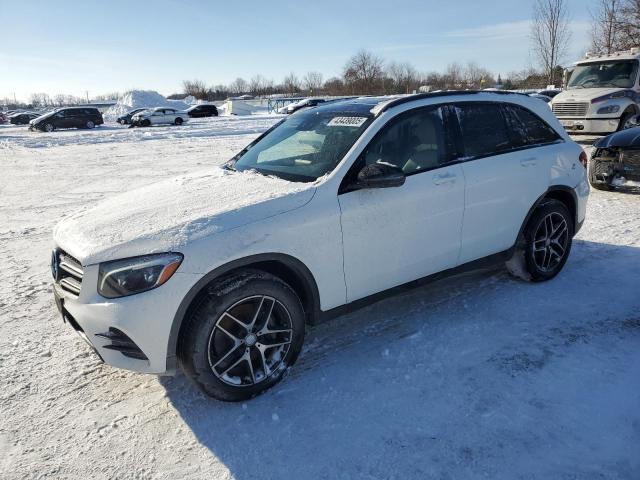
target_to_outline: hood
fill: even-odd
[[[640,148],[640,127],[636,127],[632,128],[629,128],[612,134],[602,138],[595,142],[594,146],[598,148],[623,148],[627,147],[636,148]]]
[[[51,111],[39,116],[29,122],[32,124],[36,124],[43,120],[44,120],[51,117],[52,116],[56,113],[55,109],[54,111]]]
[[[315,191],[315,184],[290,182],[274,177],[269,177],[253,172],[233,172],[216,168],[159,182],[115,197],[60,222],[54,230],[54,240],[59,247],[67,251],[85,265],[146,254],[173,251],[180,252],[184,245],[207,236],[257,221],[298,208],[310,201]]]
[[[574,88],[562,91],[553,98],[553,103],[571,101],[585,101],[589,102],[595,98],[611,94],[620,91],[629,90],[625,88]]]

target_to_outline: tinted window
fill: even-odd
[[[470,157],[490,155],[506,151],[512,148],[505,121],[500,104],[488,103],[468,103],[454,106],[460,126],[465,156]]]
[[[384,162],[394,165],[402,169],[405,174],[415,173],[437,167],[448,160],[445,138],[443,111],[442,107],[433,109],[422,109],[401,115],[398,119],[392,120],[390,125],[384,128],[367,147],[363,153],[364,163],[368,164]]]
[[[536,115],[525,108],[513,105],[505,105],[506,117],[513,143],[517,147],[532,145],[552,143],[560,139],[559,135],[552,128]]]

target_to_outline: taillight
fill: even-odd
[[[579,156],[579,160],[585,169],[587,168],[588,160],[588,158],[586,152],[582,151]]]

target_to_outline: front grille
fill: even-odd
[[[52,273],[55,280],[63,290],[76,296],[80,294],[83,276],[83,267],[79,261],[67,253],[62,250],[58,249],[54,251],[52,259]]]
[[[589,105],[588,103],[567,102],[565,103],[553,103],[552,107],[553,113],[558,116],[579,117],[586,117]]]

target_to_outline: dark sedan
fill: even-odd
[[[41,115],[39,113],[27,112],[21,112],[19,113],[14,113],[8,117],[10,123],[17,125],[28,125],[30,121],[36,118]]]

